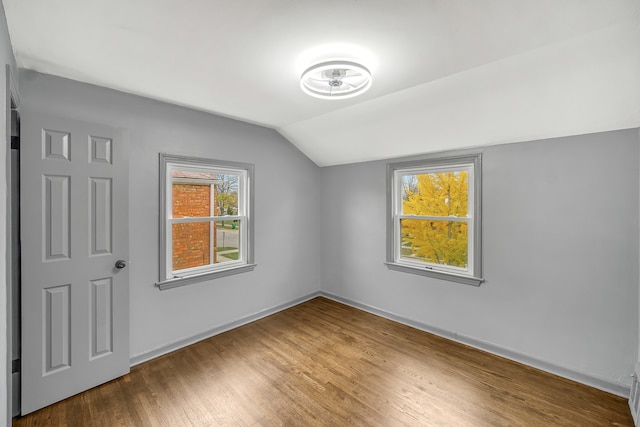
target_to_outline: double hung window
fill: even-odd
[[[160,154],[161,182],[161,204],[160,233],[161,239],[159,288],[164,289],[253,269],[251,190],[253,175],[253,165],[247,164]]]
[[[481,283],[481,238],[480,201],[481,157],[476,155],[388,164],[388,229],[387,266],[392,269],[477,285]]]

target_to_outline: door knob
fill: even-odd
[[[118,260],[115,262],[115,266],[117,269],[121,269],[126,267],[126,261],[124,260]]]

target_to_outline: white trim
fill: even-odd
[[[221,263],[209,264],[200,266],[192,267],[179,270],[174,270],[172,273],[172,278],[185,278],[191,276],[200,274],[204,274],[208,272],[240,266],[245,264],[239,256],[240,259]]]
[[[163,291],[181,286],[193,284],[228,276],[252,271],[256,268],[257,264],[240,264],[242,265],[227,266],[227,268],[206,271],[199,274],[195,274],[183,277],[178,277],[165,280],[155,284],[159,290]]]
[[[241,220],[245,221],[248,219],[244,216],[234,215],[232,216],[214,216],[192,217],[168,218],[168,220],[171,224],[178,223],[208,222],[213,221],[217,222],[226,221]]]
[[[210,179],[185,178],[172,178],[172,183],[175,184],[182,184],[197,185],[208,186],[213,185],[220,182],[221,181]]]
[[[431,271],[441,271],[447,273],[455,274],[467,277],[473,277],[469,268],[467,268],[438,264],[422,261],[418,258],[406,257],[408,256],[403,257],[401,256],[398,260],[390,264],[405,266],[409,268],[430,270]]]
[[[481,283],[484,282],[484,278],[470,276],[466,274],[462,275],[452,271],[436,270],[428,266],[422,266],[418,267],[404,263],[384,262],[388,269],[408,273],[426,276],[438,279],[446,280],[473,286],[480,286]]]
[[[216,233],[217,229],[215,225],[215,221],[210,221],[209,230],[209,257],[210,261],[215,262],[215,253]],[[216,195],[215,186],[213,182],[209,187],[210,206],[210,210],[209,212],[210,216],[214,216],[216,209]]]
[[[632,375],[632,382],[629,395],[628,404],[633,420],[635,426],[640,425],[640,385],[638,375],[640,372],[640,363],[635,363],[634,370]]]
[[[444,216],[431,216],[413,215],[409,215],[403,214],[405,215],[396,215],[396,218],[402,220],[402,219],[415,220],[431,220],[438,221],[457,222],[461,222],[468,223],[472,222],[472,217]]]
[[[424,174],[431,174],[452,172],[456,172],[462,170],[473,171],[473,167],[469,162],[463,161],[463,162],[432,166],[420,166],[416,167],[400,168],[396,169],[396,174],[402,176],[406,176]],[[425,163],[429,162],[425,159]]]
[[[17,82],[10,65],[6,63],[5,68],[4,118],[5,158],[5,182],[6,186],[5,225],[5,290],[5,317],[4,326],[6,347],[5,358],[5,366],[1,367],[5,372],[5,385],[6,401],[1,403],[5,408],[5,424],[10,426],[13,413],[14,389],[12,369],[13,353],[13,300],[12,293],[13,271],[13,260],[12,233],[18,232],[13,230],[12,208],[11,143],[11,123],[12,99],[17,108],[20,104]]]

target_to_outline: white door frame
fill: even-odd
[[[17,81],[14,76],[10,65],[5,65],[5,98],[4,103],[5,107],[4,124],[6,147],[6,177],[7,189],[6,228],[6,270],[5,281],[6,287],[5,291],[6,299],[5,303],[6,307],[6,364],[5,369],[7,381],[6,382],[6,391],[7,399],[4,404],[6,408],[6,425],[11,425],[11,421],[13,412],[13,392],[12,369],[13,345],[12,339],[13,327],[12,287],[13,271],[12,234],[19,231],[13,229],[13,225],[11,217],[12,208],[11,201],[12,197],[11,138],[11,114],[12,104],[18,107],[20,102],[17,85]]]

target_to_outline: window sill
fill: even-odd
[[[257,264],[246,264],[241,266],[225,269],[206,272],[177,278],[173,278],[162,281],[155,284],[161,291],[187,285],[237,274],[253,271]]]
[[[441,271],[432,270],[424,268],[418,268],[391,262],[385,262],[385,265],[391,270],[414,274],[450,281],[475,286],[479,286],[485,279],[476,277],[460,275]]]

